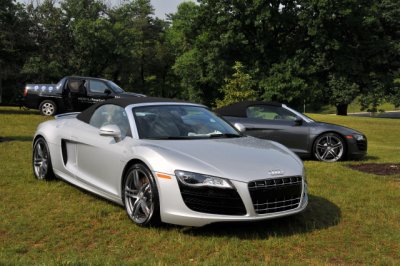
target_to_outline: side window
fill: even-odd
[[[296,115],[289,111],[281,107],[277,106],[260,105],[258,106],[251,106],[247,108],[247,117],[250,118],[255,118],[267,120],[280,120],[293,121],[297,119]]]
[[[85,80],[77,80],[71,79],[67,81],[67,87],[71,93],[76,94],[85,94],[85,88],[86,84]]]
[[[108,88],[104,82],[95,80],[90,80],[90,92],[95,93],[105,93],[105,90],[108,89]]]
[[[97,128],[107,125],[112,124],[116,125],[120,128],[123,138],[128,135],[129,136],[131,135],[128,117],[125,111],[122,107],[116,105],[108,104],[107,105],[103,105],[96,110],[93,114],[89,122],[89,124]]]

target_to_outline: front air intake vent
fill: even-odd
[[[187,207],[192,210],[199,212],[215,214],[228,215],[246,215],[246,210],[244,204],[237,191],[233,189],[226,189],[207,187],[193,187],[185,185],[179,181],[179,186],[183,200]]]
[[[367,141],[365,140],[358,140],[357,142],[357,146],[360,151],[366,151],[367,149]]]

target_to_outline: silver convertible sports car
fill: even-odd
[[[129,218],[139,225],[149,225],[163,222],[181,225],[200,226],[215,222],[226,221],[247,221],[260,220],[295,214],[305,209],[308,203],[307,188],[302,161],[291,151],[282,145],[275,142],[243,135],[228,123],[201,105],[158,98],[145,97],[141,98],[113,99],[92,106],[81,113],[73,113],[57,116],[55,120],[44,122],[38,126],[33,143],[33,168],[35,176],[40,179],[60,178],[77,186],[124,206]]]

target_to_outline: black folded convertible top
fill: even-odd
[[[89,123],[90,119],[97,108],[98,108],[103,105],[108,104],[112,104],[120,106],[124,108],[129,105],[133,104],[148,103],[165,103],[172,102],[185,103],[189,103],[191,102],[186,102],[182,100],[171,99],[167,98],[153,97],[129,97],[127,98],[116,98],[107,100],[93,105],[76,116],[78,117],[76,118],[86,123]]]
[[[274,102],[254,101],[243,101],[241,102],[236,103],[214,110],[217,114],[218,114],[222,116],[243,117],[247,117],[247,108],[251,106],[263,105],[278,106],[283,106],[281,105],[283,104]]]

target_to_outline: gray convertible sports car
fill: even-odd
[[[81,113],[72,113],[57,116],[55,120],[44,122],[38,126],[33,143],[33,168],[35,176],[39,179],[48,179],[55,176],[124,206],[130,219],[140,225],[156,224],[160,221],[180,225],[200,226],[214,222],[260,220],[294,214],[304,210],[308,204],[307,189],[302,161],[290,150],[278,143],[241,135],[236,129],[201,105],[157,98],[143,97],[137,98],[113,99],[94,105]]]
[[[283,104],[254,101],[245,101],[225,106],[215,111],[233,124],[238,123],[242,124],[246,134],[259,138],[276,141],[288,147],[299,156],[304,158],[313,157],[321,161],[333,162],[345,159],[358,159],[363,157],[367,152],[367,140],[365,135],[355,130],[338,125],[318,122],[290,108]]]

